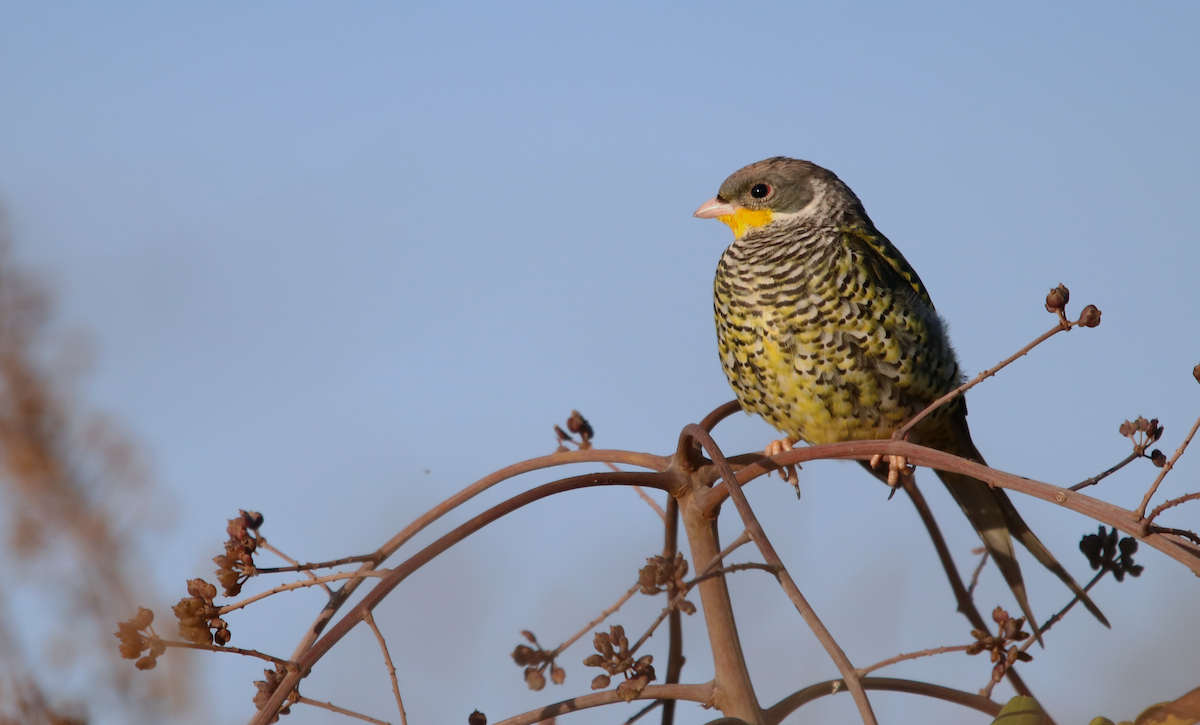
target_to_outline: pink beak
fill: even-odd
[[[738,207],[722,200],[718,197],[714,197],[703,204],[697,209],[693,216],[697,218],[708,219],[734,214]]]

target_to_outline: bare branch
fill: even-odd
[[[305,651],[298,660],[299,672],[291,672],[282,680],[269,700],[251,721],[251,725],[267,725],[304,674],[335,644],[347,634],[362,618],[362,613],[373,610],[392,590],[414,572],[455,544],[492,522],[535,501],[563,492],[596,486],[617,485],[639,485],[655,488],[664,488],[669,484],[661,473],[625,472],[618,474],[592,474],[564,479],[543,485],[522,493],[489,509],[457,527],[430,544],[396,567],[321,638]],[[583,453],[614,453],[590,450],[544,457],[539,459],[568,457]],[[509,471],[520,468],[522,463],[502,470]]]
[[[274,548],[269,546],[260,538],[259,546],[267,549],[291,562],[293,566],[283,567],[256,567],[256,574],[268,574],[307,571],[329,568],[333,568],[344,565],[372,561],[376,559],[376,554],[351,556],[325,562],[309,563],[300,564],[294,560],[284,556]]]
[[[1153,522],[1156,517],[1164,511],[1168,509],[1191,500],[1195,500],[1200,499],[1200,492],[1195,492],[1167,501],[1155,508],[1147,518],[1147,522]]]
[[[306,568],[302,568],[298,561],[291,558],[278,549],[270,545],[261,534],[256,539],[258,547],[266,550],[287,561],[291,566],[283,569],[291,569],[297,571],[304,570],[309,578],[315,580],[317,576]],[[322,582],[321,585],[330,597],[334,595],[333,591],[326,583]],[[262,574],[264,570],[257,570],[257,573]],[[268,573],[274,573],[269,571]]]
[[[380,646],[391,682],[402,725],[407,725],[406,714],[398,684],[397,674],[384,637],[374,620],[371,612],[367,611],[363,615],[363,621],[367,623],[375,635]]]
[[[1055,614],[1040,626],[1040,632],[1043,634],[1049,630],[1054,624],[1063,619],[1075,604],[1079,602],[1079,597],[1075,595],[1064,608]],[[1104,568],[1095,575],[1083,589],[1084,592],[1089,592],[1111,569]],[[1027,650],[1036,640],[1032,638],[1018,649],[1023,652]]]
[[[258,651],[226,646],[200,644],[189,642],[158,639],[162,644],[169,647],[227,653],[258,658],[294,671],[297,666],[295,662],[290,662]]]
[[[1027,354],[1035,347],[1059,332],[1067,331],[1080,322],[1068,322],[1060,313],[1060,322],[1020,350],[993,367],[984,371],[971,380],[936,400],[911,419],[892,436],[897,440],[903,440],[914,426],[934,411],[988,378],[993,376],[1013,362]]]
[[[903,455],[912,463],[938,470],[963,474],[987,483],[1059,505],[1117,529],[1166,554],[1200,575],[1200,546],[1193,545],[1177,532],[1153,529],[1143,531],[1144,520],[1140,519],[1132,512],[1083,494],[1031,479],[1003,472],[947,453],[897,440],[871,440],[826,444],[796,449],[773,457],[770,467],[821,459],[854,460],[868,460],[876,454]],[[711,512],[729,495],[727,484],[723,481],[706,492],[703,505]],[[738,472],[737,480],[740,486],[766,473],[767,467],[756,462],[748,464]]]
[[[614,689],[578,697],[543,707],[500,721],[494,725],[533,725],[569,713],[623,701]],[[702,684],[678,685],[680,684],[649,685],[638,695],[637,700],[651,700],[656,699],[693,701],[706,706],[711,700],[715,684],[710,682]]]
[[[254,602],[282,592],[306,588],[319,585],[324,586],[326,582],[345,580],[356,580],[368,578],[383,578],[389,574],[390,570],[382,569],[366,571],[342,572],[289,583],[280,585],[232,604],[226,605],[219,608],[220,615],[243,608]]]
[[[303,704],[315,707],[369,722],[375,725],[391,725],[385,721],[380,720],[346,709],[336,706],[329,702],[323,702],[317,701],[301,696],[295,701],[299,704]]]
[[[1143,498],[1135,513],[1138,518],[1143,517],[1147,506],[1162,481],[1185,451],[1200,427],[1200,418],[1198,418],[1183,442],[1163,467],[1159,474]],[[1149,520],[1143,523],[1143,531],[1148,530]]]
[[[738,483],[738,478],[709,433],[699,426],[694,424],[685,426],[681,435],[694,437],[709,455],[720,473],[747,531],[768,564],[777,567],[776,576],[784,590],[807,624],[826,650],[845,680],[857,706],[864,725],[875,725],[876,721],[872,708],[848,658],[801,593],[763,530]]]
[[[915,659],[922,657],[946,653],[966,651],[971,645],[960,645],[958,646],[951,646],[928,649],[916,652],[898,655],[867,667],[857,669],[856,672],[860,677],[863,677],[871,672],[903,661]]]
[[[983,551],[980,561],[974,571],[969,585],[966,592],[973,598],[974,591],[978,583],[980,576],[990,557],[990,553],[985,547],[981,547]],[[978,553],[976,549],[975,553]]]
[[[578,632],[549,653],[550,658],[554,659],[575,642],[620,609],[633,595],[637,593],[641,586],[640,582],[635,584],[611,606],[586,625]]]
[[[494,472],[474,483],[427,511],[395,535],[376,552],[373,559],[362,566],[359,571],[371,571],[393,554],[401,546],[440,518],[493,486],[518,475],[555,466],[589,462],[608,462],[623,463],[662,472],[669,466],[669,458],[636,452],[589,449],[571,452],[557,453],[520,462]],[[313,644],[332,618],[356,590],[362,580],[351,580],[337,591],[303,636],[293,653],[293,658],[298,660]]]
[[[1103,472],[1095,476],[1069,487],[1068,490],[1077,491],[1095,484],[1129,464],[1131,462],[1146,455],[1135,450],[1127,457],[1117,464]]]

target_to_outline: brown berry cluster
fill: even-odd
[[[658,556],[647,559],[647,565],[638,571],[642,594],[653,595],[667,591],[669,600],[673,602],[680,593],[686,592],[687,588],[684,579],[688,573],[689,565],[681,553],[677,553],[673,560]],[[697,607],[692,603],[683,598],[678,606],[679,610],[689,615],[694,614]]]
[[[556,665],[554,661],[557,653],[544,650],[538,643],[534,634],[526,629],[520,633],[534,646],[518,645],[512,654],[512,658],[517,665],[526,667],[524,674],[525,681],[530,690],[541,691],[546,683],[545,671],[549,667],[551,679],[555,684],[562,684],[565,680],[566,674],[564,669]]]
[[[119,628],[115,635],[120,641],[119,649],[122,659],[137,659],[136,666],[139,670],[150,670],[156,666],[156,659],[165,652],[166,646],[154,632],[152,626],[154,615],[151,610],[139,607],[138,613],[131,620],[117,623]],[[142,656],[143,651],[148,651],[147,656]]]
[[[570,450],[563,444],[568,441],[575,444],[581,450],[586,450],[592,448],[592,440],[594,432],[589,422],[577,411],[573,410],[566,424],[568,433],[558,426],[554,428],[559,445],[555,452],[565,452]],[[572,434],[578,434],[581,440],[576,442]]]
[[[594,636],[594,646],[599,654],[594,654],[583,660],[586,666],[603,668],[609,673],[597,676],[592,683],[592,690],[604,689],[610,685],[612,676],[622,673],[627,677],[616,689],[618,697],[627,702],[635,700],[650,682],[656,679],[651,655],[644,655],[635,661],[629,649],[629,643],[622,626],[612,625],[609,633],[597,632]]]
[[[258,574],[252,558],[262,536],[254,536],[264,520],[260,513],[242,510],[239,517],[228,520],[227,532],[230,538],[225,543],[226,554],[214,557],[213,561],[218,565],[217,577],[224,590],[223,596],[232,597],[240,595],[242,585],[247,579]]]
[[[474,710],[469,716],[468,721],[468,725],[487,725],[487,719],[486,715],[478,710]]]
[[[1003,608],[997,607],[991,615],[998,626],[998,635],[992,635],[985,630],[973,630],[972,635],[978,640],[967,648],[967,654],[973,655],[986,651],[991,652],[991,661],[995,663],[990,684],[984,690],[990,693],[992,687],[1001,681],[1009,667],[1017,661],[1031,661],[1033,657],[1019,648],[1014,644],[1029,638],[1031,633],[1023,631],[1025,617],[1011,618]]]
[[[193,644],[223,646],[231,640],[231,634],[226,624],[219,616],[219,608],[212,602],[217,592],[216,587],[202,579],[189,580],[187,587],[189,597],[180,600],[172,609],[179,620],[180,635]]]
[[[1167,458],[1160,450],[1156,449],[1148,455],[1145,452],[1148,447],[1160,439],[1164,430],[1157,419],[1148,420],[1140,416],[1135,421],[1131,422],[1127,420],[1119,427],[1119,432],[1132,441],[1135,455],[1149,457],[1158,468],[1164,466]]]
[[[282,665],[277,664],[274,670],[264,670],[265,680],[253,682],[258,690],[252,699],[256,707],[259,711],[264,708],[288,672]],[[273,723],[278,721],[280,715],[290,714],[290,705],[296,703],[300,697],[298,689],[293,689],[287,698],[286,703],[269,722]]]
[[[1199,384],[1200,382],[1200,363],[1193,368],[1193,375]]]
[[[1143,572],[1144,567],[1134,563],[1133,556],[1138,551],[1138,541],[1130,536],[1118,541],[1118,533],[1116,529],[1109,531],[1100,525],[1098,533],[1084,536],[1080,544],[1080,549],[1087,557],[1093,570],[1102,570],[1111,571],[1118,582],[1122,582],[1126,573],[1135,578]]]

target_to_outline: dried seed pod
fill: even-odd
[[[1046,298],[1046,308],[1048,312],[1057,313],[1064,310],[1069,300],[1069,290],[1061,284],[1050,290]]]

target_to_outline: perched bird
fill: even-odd
[[[810,444],[888,438],[927,405],[959,385],[963,377],[944,325],[919,277],[898,250],[874,226],[856,195],[833,173],[807,161],[778,157],[748,165],[725,180],[716,196],[694,212],[697,218],[716,218],[732,228],[735,239],[722,256],[716,272],[714,308],[721,363],[744,411],[758,414],[789,437],[767,449],[775,453],[800,440]],[[1034,629],[1038,631],[1011,540],[1014,535],[1041,564],[1057,575],[1102,623],[1109,625],[1093,602],[1026,525],[1004,491],[965,475],[937,472],[976,529]],[[960,396],[922,420],[910,433],[908,440],[984,464],[968,430],[965,399]]]

